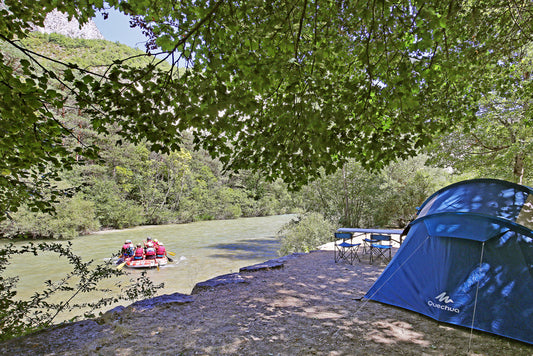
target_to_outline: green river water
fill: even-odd
[[[125,240],[130,239],[135,243],[143,241],[149,236],[164,242],[167,250],[176,254],[172,257],[174,261],[160,268],[147,270],[148,277],[156,284],[164,282],[166,287],[158,291],[158,295],[178,292],[189,294],[196,283],[227,273],[238,272],[240,268],[278,257],[277,252],[280,245],[275,236],[281,227],[295,217],[294,215],[282,215],[277,216],[217,221],[209,221],[184,224],[139,227],[125,230],[104,232],[72,239],[73,251],[86,261],[92,259],[98,262],[108,261],[112,253],[118,252]],[[26,298],[38,290],[43,290],[45,280],[58,281],[71,270],[69,263],[55,255],[47,255],[38,257],[30,256],[13,258],[5,275],[20,277],[17,287],[19,297]],[[117,292],[117,281],[108,280],[103,285],[111,290],[108,295]],[[128,275],[123,277],[125,281],[137,277],[142,271],[127,269]],[[76,296],[75,302],[86,301],[98,297],[98,294]],[[60,321],[72,317],[72,313],[65,313],[55,321]],[[121,305],[128,305],[126,301]]]

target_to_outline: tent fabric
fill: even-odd
[[[524,186],[504,181],[492,179],[475,179],[456,183],[440,190],[427,199],[419,209],[418,218],[433,214],[446,212],[459,213],[474,213],[482,215],[496,217],[515,222],[518,218],[526,202],[528,197],[532,192],[531,188]],[[533,224],[530,224],[529,228],[533,228]]]
[[[421,207],[416,219],[411,224],[406,239],[382,274],[366,294],[366,298],[417,312],[440,321],[501,335],[533,344],[533,324],[529,322],[533,314],[533,231],[522,224],[532,222],[529,202],[533,192],[531,188],[503,181],[488,179],[481,179],[456,183],[441,190],[429,197]]]

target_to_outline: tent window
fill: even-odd
[[[529,194],[526,201],[523,205],[521,210],[516,221],[516,223],[517,223],[526,227],[533,230],[533,195]]]

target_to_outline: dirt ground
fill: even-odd
[[[334,262],[333,251],[318,251],[287,260],[283,269],[241,273],[246,282],[220,286],[193,295],[193,302],[183,304],[171,303],[157,306],[145,312],[128,308],[117,317],[99,323],[89,320],[55,328],[0,344],[0,354],[30,355],[134,355],[139,354],[164,355],[442,355],[533,355],[533,346],[493,335],[444,324],[409,311],[365,300],[359,300],[379,275],[384,266],[369,265],[367,258],[352,265]]]

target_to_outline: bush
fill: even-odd
[[[96,182],[91,188],[91,198],[94,202],[96,207],[95,210],[101,226],[116,228],[120,229],[140,225],[145,222],[145,219],[142,207],[138,205],[135,201],[126,199],[120,192],[120,190],[116,183],[110,180],[102,180]]]
[[[281,241],[281,247],[278,253],[282,256],[297,252],[308,252],[318,248],[319,246],[331,241],[332,234],[335,230],[335,226],[329,221],[324,218],[322,214],[316,213],[310,213],[299,217],[297,221],[292,221],[283,226],[277,236]]]
[[[62,238],[73,238],[90,232],[98,229],[100,225],[96,217],[94,202],[83,199],[79,194],[71,199],[65,199],[60,203],[56,209],[56,215],[51,217],[49,226],[55,235],[58,235]]]
[[[99,228],[99,223],[96,217],[94,203],[84,199],[79,195],[72,198],[63,198],[55,207],[55,215],[39,212],[33,212],[26,208],[22,208],[12,215],[12,220],[5,221],[0,224],[0,232],[3,237],[11,238],[18,237],[45,238],[56,238],[69,239]]]
[[[84,317],[94,317],[94,311],[122,300],[135,300],[143,298],[152,297],[158,289],[162,288],[163,284],[155,285],[148,279],[144,273],[136,280],[127,285],[118,284],[122,291],[110,295],[109,290],[100,286],[100,282],[106,279],[115,278],[125,272],[116,268],[111,259],[105,264],[94,265],[93,261],[83,262],[81,258],[72,252],[71,244],[49,243],[42,243],[36,244],[31,243],[21,246],[10,244],[0,248],[0,340],[6,340],[14,337],[50,326],[59,314],[66,311],[85,311]],[[25,258],[51,253],[57,255],[60,260],[67,260],[73,270],[59,281],[46,280],[44,289],[36,291],[27,301],[17,298],[16,286],[19,278],[6,276],[6,270],[11,258],[18,255],[30,255]],[[104,293],[105,297],[94,301],[80,304],[74,303],[75,297],[84,293],[92,295]],[[58,295],[66,296],[61,302],[51,302],[51,297]]]

